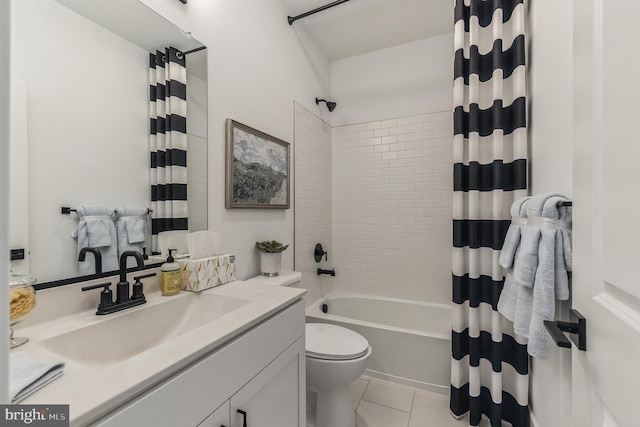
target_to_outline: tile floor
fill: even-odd
[[[362,376],[350,385],[350,395],[351,403],[356,410],[357,427],[456,427],[467,426],[466,416],[459,420],[454,419],[450,414],[448,406],[448,397],[444,395],[373,378],[366,376]],[[314,417],[315,395],[307,392],[307,427],[314,427]]]

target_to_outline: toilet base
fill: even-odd
[[[315,427],[356,427],[356,422],[355,411],[351,407],[348,390],[348,386],[334,389],[329,392],[317,391],[317,397],[315,423]]]

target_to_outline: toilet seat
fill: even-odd
[[[353,331],[346,328],[330,324],[320,323],[308,323],[305,325],[306,341],[306,353],[308,357],[327,360],[348,360],[360,358],[368,352],[370,347],[368,341],[361,335]]]

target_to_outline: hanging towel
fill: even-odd
[[[560,202],[569,201],[565,196],[554,194],[544,194],[531,198],[527,203],[525,216],[527,221],[522,233],[522,239],[516,249],[514,261],[514,268],[507,271],[504,287],[498,303],[498,311],[514,322],[514,332],[521,336],[528,338],[528,353],[535,357],[546,357],[551,347],[551,340],[543,324],[543,320],[554,320],[556,300],[567,300],[569,296],[569,285],[568,274],[572,265],[571,240],[571,229],[572,221],[570,208],[558,206]]]
[[[143,254],[143,248],[147,247],[148,230],[147,221],[148,208],[135,206],[124,206],[116,209],[116,214],[117,218],[116,223],[117,240],[118,256],[120,257],[123,252],[132,250]],[[137,266],[136,260],[130,257],[127,261],[127,268],[133,267]]]
[[[117,242],[115,226],[112,217],[114,210],[110,207],[80,206],[75,209],[79,219],[77,229],[72,233],[72,237],[77,239],[77,246],[78,256],[83,247],[95,247],[101,252],[103,271],[112,271],[118,269],[118,263]],[[88,259],[79,263],[79,273],[81,276],[95,273],[95,266],[93,260]]]
[[[543,324],[544,320],[553,320],[555,316],[555,310],[556,300],[569,300],[569,286],[568,271],[571,271],[571,228],[572,222],[571,209],[566,207],[558,207],[559,203],[568,200],[563,197],[550,197],[544,206],[541,218],[536,220],[531,226],[540,227],[539,261],[533,288],[533,302],[529,333],[528,353],[535,357],[544,357],[548,355],[552,345],[552,341]]]
[[[511,211],[512,220],[507,232],[503,246],[500,254],[499,263],[502,267],[509,269],[513,267],[516,252],[520,242],[522,230],[526,224],[526,220],[527,216],[526,211],[527,204],[531,197],[525,197],[512,202]]]
[[[525,296],[518,296],[519,292],[519,286],[515,283],[513,275],[513,266],[515,259],[518,255],[521,241],[521,236],[526,224],[527,218],[527,205],[531,197],[524,197],[513,202],[511,209],[512,221],[507,232],[499,260],[499,264],[507,270],[502,292],[501,292],[497,307],[498,311],[508,319],[515,323],[516,310],[518,299]],[[528,330],[525,334],[520,333],[521,336],[528,337]]]
[[[527,226],[523,229],[520,246],[520,251],[514,261],[513,274],[515,283],[519,286],[533,287],[535,279],[536,270],[538,265],[538,255],[539,243],[541,235],[540,231],[540,227],[530,227],[527,221]],[[528,201],[526,209],[528,221],[533,217],[541,217],[545,202],[552,197],[561,197],[565,200],[564,196],[557,194],[543,194],[534,196]]]
[[[12,404],[19,402],[62,375],[65,364],[62,362],[45,362],[37,360],[25,353],[11,351],[9,355],[9,382],[10,400]]]

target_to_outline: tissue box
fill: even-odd
[[[180,265],[181,277],[181,289],[188,291],[198,292],[223,284],[236,280],[235,256],[229,254],[191,260],[190,259],[176,260]]]

